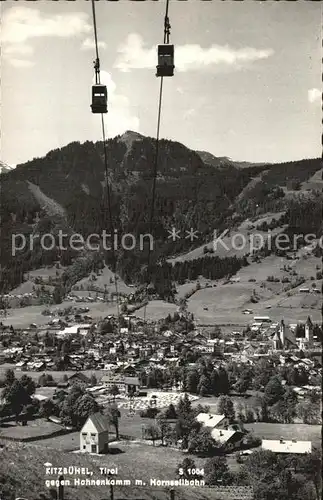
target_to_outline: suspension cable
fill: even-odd
[[[164,44],[169,44],[169,42],[170,30],[171,26],[169,22],[168,12],[169,8],[169,0],[166,0],[166,11],[164,21]]]
[[[95,0],[92,0],[92,15],[93,19],[94,35],[95,41],[96,59],[94,62],[95,73],[96,79],[96,84],[100,84],[100,63],[98,46],[97,27],[96,21]]]
[[[112,271],[114,275],[115,290],[116,294],[117,316],[118,332],[120,328],[120,312],[119,295],[117,273],[117,266],[118,262],[114,246],[114,226],[112,216],[112,211],[111,196],[109,180],[108,175],[108,159],[106,143],[106,139],[104,119],[103,114],[101,114],[101,119],[103,142],[104,155],[105,173],[105,187],[104,206],[104,210],[105,214],[104,219],[105,221],[110,223],[110,228],[111,238],[113,238],[113,242],[111,247],[112,253],[113,268]]]
[[[108,173],[108,158],[106,142],[106,138],[104,118],[103,113],[101,113],[101,123],[104,154],[105,179],[104,198],[104,220],[106,225],[110,224],[111,239],[112,237],[114,242],[114,227],[112,215],[112,210],[111,197]],[[100,64],[97,31],[96,19],[95,4],[95,0],[92,0],[92,11],[94,32],[96,56],[96,60],[94,62],[96,80],[96,84],[100,84]],[[111,248],[112,252],[113,267],[112,271],[114,275],[114,279],[116,295],[117,309],[117,315],[118,333],[120,330],[120,318],[119,295],[117,279],[117,259],[113,243]]]
[[[149,234],[152,234],[153,224],[154,220],[155,206],[156,186],[158,167],[159,145],[159,140],[160,128],[162,105],[163,83],[163,75],[161,78],[159,94],[158,112],[157,119],[156,144],[155,153],[155,159],[153,169],[152,193],[151,198],[151,206],[149,224]],[[168,16],[169,4],[169,0],[166,0],[166,11],[164,21],[164,44],[169,43],[170,25]],[[148,248],[147,267],[147,281],[150,285],[151,272],[150,268],[151,262],[151,248],[150,243]],[[146,321],[147,302],[144,308],[144,321]]]

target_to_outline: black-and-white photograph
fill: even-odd
[[[0,307],[0,500],[320,500],[322,493],[322,258],[323,254],[322,191],[322,3],[314,1],[200,0],[9,0],[1,2]]]

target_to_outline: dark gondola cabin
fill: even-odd
[[[174,45],[164,44],[162,45],[158,45],[158,61],[156,77],[173,76],[174,74]]]
[[[92,86],[92,103],[91,105],[92,113],[107,113],[107,88],[105,85],[97,84]]]

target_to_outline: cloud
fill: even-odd
[[[100,79],[101,83],[107,86],[108,94],[108,113],[104,117],[106,128],[106,133],[107,137],[115,137],[115,136],[123,133],[128,130],[139,132],[140,122],[139,118],[133,112],[131,108],[130,100],[125,96],[116,92],[117,86],[111,76],[107,71],[101,70],[100,75]]]
[[[7,45],[4,49],[4,54],[8,56],[20,55],[21,56],[29,56],[33,54],[33,49],[31,46],[24,44],[14,44],[10,45]]]
[[[213,45],[208,48],[204,48],[197,44],[187,44],[185,45],[177,45],[175,48],[175,66],[178,71],[199,70],[205,69],[211,66],[220,65],[229,67],[233,69],[238,69],[249,63],[268,58],[274,53],[272,49],[264,49],[260,50],[255,48],[247,47],[239,49],[235,49],[228,46]],[[122,71],[128,71],[132,69],[147,68],[151,69],[156,67],[157,52],[156,47],[145,48],[142,37],[135,33],[128,35],[126,42],[118,48],[119,56],[114,66]]]
[[[10,64],[15,67],[18,68],[28,68],[34,66],[34,62],[31,60],[26,59],[10,58]]]
[[[308,101],[311,103],[315,103],[322,102],[322,91],[321,91],[317,88],[313,88],[309,90],[308,91]]]
[[[192,117],[195,113],[196,115],[196,109],[194,108],[189,108],[188,110],[184,112],[183,117],[185,119]]]
[[[88,15],[85,13],[69,13],[50,16],[46,16],[36,9],[32,9],[27,7],[18,6],[12,8],[4,14],[3,19],[2,34],[1,38],[2,42],[15,43],[22,43],[31,38],[51,36],[58,37],[69,37],[89,32],[92,28],[88,21]]]
[[[34,63],[29,57],[33,55],[33,49],[30,45],[17,43],[18,44],[4,45],[2,52],[2,56],[6,59],[9,60],[11,65],[18,68],[23,68],[30,67],[34,65]]]
[[[95,44],[94,39],[88,38],[86,38],[83,42],[81,46],[82,51],[83,50],[86,50],[95,49]],[[107,45],[106,43],[102,41],[98,41],[98,47],[104,49],[108,46]]]
[[[25,61],[24,65],[21,58],[16,60],[15,55],[18,54],[23,57],[31,57],[33,53],[33,47],[27,42],[33,39],[44,37],[54,37],[67,38],[88,33],[93,29],[88,21],[88,15],[85,13],[68,13],[51,16],[43,14],[37,9],[21,6],[15,6],[5,12],[2,18],[2,28],[0,36],[3,56],[12,64],[16,66],[17,60],[21,61],[20,67],[32,65],[32,61]]]

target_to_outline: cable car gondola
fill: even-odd
[[[97,84],[92,86],[92,103],[91,105],[92,113],[97,113],[101,114],[103,113],[107,113],[107,87],[101,84]]]
[[[169,77],[174,75],[174,45],[167,44],[158,45],[158,61],[156,77]]]

